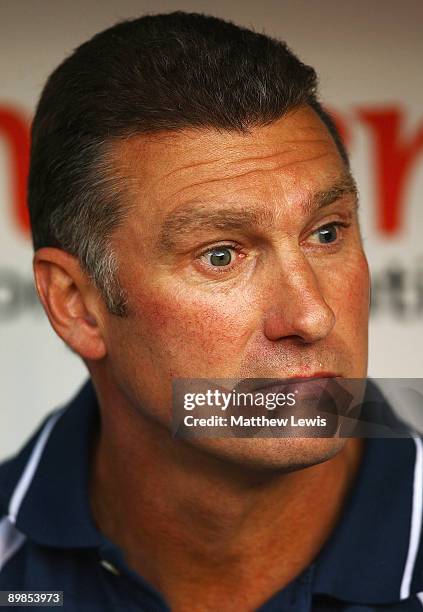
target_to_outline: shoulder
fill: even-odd
[[[51,428],[53,421],[57,420],[57,411],[48,415],[19,452],[14,456],[0,464],[0,570],[1,582],[11,579],[10,573],[12,570],[12,577],[16,583],[15,570],[25,546],[27,538],[16,526],[16,516],[21,502],[31,481],[31,474],[34,470],[38,454],[42,452],[42,444],[47,432]]]
[[[46,417],[20,450],[13,456],[0,463],[0,516],[8,513],[8,509],[13,495],[33,452],[42,432],[49,421],[53,413]]]
[[[88,397],[92,397],[92,385],[88,382],[70,403],[49,413],[19,451],[14,456],[0,464],[0,575],[11,570],[27,544],[46,542],[53,527],[48,519],[49,497],[54,482],[66,481],[65,468],[73,465],[71,449],[75,446],[75,439],[82,436],[84,418],[90,412],[86,409]],[[59,516],[65,508],[51,508],[51,515]],[[63,498],[63,489],[57,492],[56,498]],[[67,481],[61,486],[66,487]]]

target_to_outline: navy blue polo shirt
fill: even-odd
[[[99,532],[94,523],[90,509],[88,490],[90,457],[93,437],[99,426],[99,410],[92,384],[88,382],[68,406],[51,414],[18,455],[0,466],[0,590],[64,591],[64,610],[71,612],[161,611],[169,610],[163,597],[141,576],[129,568],[120,549]],[[404,438],[367,439],[360,471],[347,501],[340,521],[312,565],[287,586],[278,592],[260,608],[260,612],[290,611],[295,612],[329,612],[404,611],[423,610],[423,550],[421,533],[423,498],[423,447],[421,438],[414,434]]]

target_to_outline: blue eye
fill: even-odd
[[[219,266],[220,267],[229,265],[232,261],[232,256],[233,258],[232,251],[234,250],[226,247],[218,247],[211,250],[205,254],[210,264],[215,267]]]
[[[332,224],[321,227],[314,233],[318,235],[319,241],[322,244],[326,244],[331,243],[337,240],[338,236],[338,224]]]

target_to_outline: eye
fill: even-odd
[[[320,244],[329,244],[337,241],[338,237],[339,237],[340,227],[344,227],[344,224],[337,222],[333,222],[335,223],[328,224],[321,227],[311,235],[316,236]]]
[[[203,256],[206,260],[207,263],[213,267],[222,267],[229,266],[232,262],[235,256],[235,252],[233,248],[224,246],[222,247],[216,247],[211,249],[203,254]]]

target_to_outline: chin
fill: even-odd
[[[348,438],[312,438],[286,437],[284,438],[235,438],[203,439],[190,440],[189,444],[194,446],[199,451],[223,464],[236,466],[249,469],[253,471],[270,471],[289,472],[306,468],[327,461],[336,455],[344,446]]]

